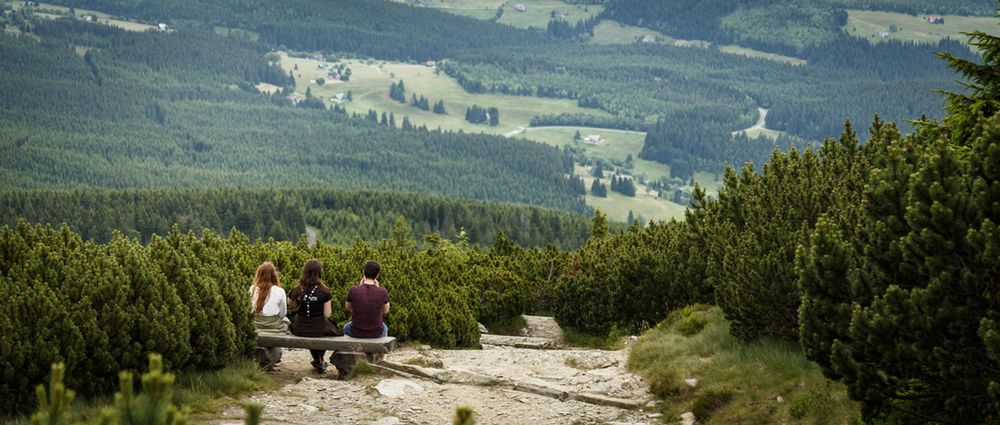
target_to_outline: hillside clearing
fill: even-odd
[[[425,65],[367,60],[349,60],[341,62],[320,62],[312,59],[292,57],[282,54],[281,65],[286,71],[292,71],[296,81],[296,92],[303,96],[308,89],[331,107],[334,103],[329,99],[340,94],[352,93],[353,100],[342,104],[350,113],[366,114],[369,109],[394,115],[399,127],[405,114],[415,126],[425,125],[429,128],[480,133],[501,134],[529,126],[533,116],[547,114],[572,113],[600,116],[610,116],[602,110],[578,107],[574,100],[497,94],[467,93],[456,80]],[[469,123],[464,118],[466,109],[473,105],[498,107],[500,114],[500,124],[495,127]],[[432,105],[441,99],[445,105],[448,115],[439,115],[408,104],[413,95],[426,97]],[[349,81],[329,80],[328,70],[318,68],[323,63],[330,64],[344,63],[352,73]],[[389,98],[389,89],[392,84],[403,80],[408,103],[404,104]],[[328,79],[321,87],[315,81],[320,78]]]
[[[95,23],[100,23],[120,28],[129,31],[133,31],[140,32],[157,28],[156,26],[128,20],[118,19],[108,14],[92,10],[86,9],[75,8],[75,17],[81,19],[87,15],[95,17]],[[35,14],[50,19],[57,19],[65,16],[69,16],[71,9],[67,7],[43,3],[38,3],[38,9],[53,12],[57,12],[58,14],[36,12]],[[23,3],[14,2],[13,4],[15,8],[23,7]]]
[[[932,24],[927,22],[928,15],[921,15],[915,16],[899,13],[858,10],[848,10],[849,15],[848,23],[842,28],[853,36],[864,38],[870,41],[877,42],[888,40],[894,40],[935,43],[945,38],[951,38],[967,42],[963,32],[982,31],[993,34],[999,34],[996,17],[972,17],[952,15],[940,15],[944,20],[944,24]]]
[[[651,29],[623,24],[619,22],[605,19],[594,28],[593,36],[588,42],[600,45],[631,44],[644,42],[644,38],[651,37],[651,43],[666,44],[681,47],[694,47],[707,48],[712,44],[707,41],[678,39]],[[724,53],[764,59],[799,66],[808,64],[805,60],[789,56],[761,51],[736,45],[721,45],[718,50]]]
[[[605,7],[597,5],[570,4],[561,0],[415,0],[392,0],[397,2],[432,8],[446,12],[483,20],[491,20],[495,18],[499,8],[503,7],[503,13],[497,22],[520,28],[535,28],[544,30],[554,15],[571,23],[575,23],[589,18],[602,12]],[[519,10],[519,6],[523,6],[523,10]]]

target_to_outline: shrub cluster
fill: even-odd
[[[431,235],[421,251],[402,233],[400,237],[374,246],[361,241],[345,247],[254,241],[234,230],[227,238],[208,230],[197,236],[176,229],[164,236],[153,236],[148,245],[117,234],[106,244],[85,241],[67,227],[33,226],[21,221],[13,228],[0,229],[0,295],[5,301],[0,319],[0,363],[0,413],[22,412],[34,405],[31,387],[45,380],[50,363],[63,362],[66,368],[66,384],[85,396],[109,393],[115,386],[119,369],[139,370],[150,352],[162,353],[164,364],[174,370],[219,368],[253,349],[255,338],[247,290],[257,264],[271,260],[282,274],[282,283],[287,291],[294,287],[305,259],[318,258],[324,265],[324,279],[334,294],[333,320],[343,324],[349,313],[340,307],[349,287],[359,281],[363,261],[373,258],[383,264],[381,284],[389,290],[393,307],[386,319],[391,334],[401,340],[414,339],[445,348],[478,346],[478,322],[504,322],[544,303],[535,299],[547,281],[531,277],[545,275],[541,270],[561,255],[557,250],[525,250],[501,234],[489,250],[474,248],[464,240],[454,242]]]

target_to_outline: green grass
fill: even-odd
[[[676,417],[687,410],[695,413],[698,421],[704,424],[766,424],[783,423],[838,424],[856,423],[859,413],[859,405],[848,399],[845,387],[823,377],[817,366],[806,359],[796,344],[782,341],[764,340],[749,344],[740,342],[729,334],[729,325],[719,308],[701,305],[688,307],[671,313],[666,320],[648,332],[632,347],[627,365],[629,369],[643,376],[655,394],[664,400],[660,405],[665,417]],[[697,378],[697,385],[693,387],[684,382],[688,378]]]
[[[520,314],[507,320],[497,321],[499,322],[484,323],[484,324],[491,334],[505,335],[521,335],[521,332],[527,325],[525,320]]]
[[[276,390],[281,386],[266,374],[251,359],[241,359],[222,369],[214,371],[178,373],[173,387],[174,393],[173,403],[179,406],[183,405],[191,409],[195,422],[201,422],[198,418],[209,418],[227,405],[237,403],[241,396],[251,392]],[[95,423],[103,410],[113,405],[113,397],[110,395],[96,398],[74,400],[72,408],[74,423]],[[16,418],[0,418],[0,422],[23,425],[31,424],[30,417],[20,417]],[[138,376],[147,371],[143,370],[137,372]],[[141,389],[136,386],[136,392]]]
[[[799,66],[808,64],[807,61],[794,57],[760,51],[736,45],[725,45],[719,47],[719,50],[725,53],[740,55],[753,58],[760,58],[789,64]]]
[[[603,6],[597,5],[575,5],[559,0],[425,0],[425,6],[447,12],[483,20],[493,19],[499,7],[504,6],[504,12],[498,22],[520,28],[534,28],[545,29],[554,11],[559,14],[566,21],[574,23],[587,19],[603,11]],[[515,10],[515,4],[522,4],[526,7],[524,11]],[[410,4],[410,0],[393,0],[402,3]]]
[[[573,347],[607,350],[616,350],[621,349],[624,345],[624,340],[623,336],[614,334],[607,336],[597,336],[579,332],[569,328],[563,328],[563,343],[568,346]],[[567,359],[568,366],[575,367],[575,359]]]
[[[604,20],[595,27],[593,37],[588,41],[593,44],[605,45],[618,44],[631,44],[639,42],[647,35],[655,37],[657,43],[674,45],[681,47],[693,47],[706,48],[710,45],[706,41],[677,39],[665,34],[646,28],[626,25],[613,20]],[[806,61],[798,58],[756,50],[736,45],[726,45],[718,47],[721,52],[749,57],[760,58],[795,65],[806,65]]]
[[[364,114],[370,109],[395,114],[397,125],[401,125],[402,117],[406,114],[416,126],[425,125],[430,129],[441,128],[447,130],[495,134],[504,134],[529,125],[532,117],[537,115],[567,113],[582,113],[599,116],[610,115],[602,110],[580,108],[574,100],[493,94],[474,94],[466,92],[455,79],[421,64],[410,64],[390,62],[350,60],[345,62],[352,72],[350,82],[329,81],[321,87],[309,81],[327,77],[327,70],[317,69],[319,62],[310,59],[282,56],[281,64],[284,69],[292,71],[296,81],[296,93],[305,94],[307,87],[312,93],[332,106],[330,98],[340,93],[352,92],[353,101],[342,104],[350,112]],[[448,115],[440,115],[389,99],[389,85],[400,80],[404,81],[408,100],[414,95],[427,97],[431,104],[443,99]],[[468,123],[464,118],[466,109],[474,104],[497,107],[500,112],[500,125],[496,127]]]
[[[881,12],[858,10],[848,10],[849,16],[847,24],[842,28],[851,35],[878,42],[890,39],[907,41],[935,43],[944,38],[952,38],[967,42],[966,38],[961,32],[982,31],[996,35],[1000,34],[998,26],[998,20],[994,17],[971,17],[951,15],[943,15],[945,24],[931,24],[926,22],[927,15],[913,16],[901,13]],[[888,33],[888,37],[884,39],[879,35],[880,31]],[[897,32],[890,32],[890,26],[896,26]]]
[[[101,23],[131,31],[141,32],[157,27],[153,25],[144,24],[133,21],[113,18],[112,16],[105,13],[92,10],[75,8],[75,16],[79,18],[85,15],[93,15]],[[38,6],[42,10],[55,11],[62,14],[68,15],[70,11],[69,7],[60,6],[44,3],[39,3]],[[62,16],[43,13],[36,13],[36,14],[47,18],[54,19]],[[13,2],[15,8],[23,7],[23,2]]]
[[[660,41],[673,41],[672,37],[666,35],[653,30],[640,27],[626,25],[616,21],[608,20],[604,20],[597,25],[594,29],[593,36],[589,41],[590,43],[603,45],[614,44],[630,44],[638,42],[646,35],[651,35],[655,37]]]

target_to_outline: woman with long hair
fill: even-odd
[[[306,260],[298,285],[291,292],[290,303],[296,314],[291,326],[291,333],[297,336],[310,337],[339,336],[343,334],[328,319],[332,312],[331,302],[332,298],[330,290],[322,281],[322,264],[316,259]],[[330,365],[324,361],[325,350],[310,350],[313,359],[311,364],[318,373],[324,373]]]
[[[264,262],[258,266],[250,291],[251,306],[254,312],[254,324],[257,331],[270,332],[279,332],[284,333],[288,332],[287,305],[287,298],[284,290],[281,286],[277,272],[272,262]],[[266,362],[262,361],[264,368],[270,370],[280,362],[282,352],[280,347],[264,347],[265,358]]]

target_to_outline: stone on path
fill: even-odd
[[[561,328],[553,317],[543,316],[521,315],[525,321],[526,325],[522,332],[522,336],[551,339],[561,344],[563,333]]]
[[[383,396],[393,398],[397,398],[402,396],[409,392],[414,393],[418,393],[423,391],[423,387],[413,381],[401,379],[385,379],[376,384],[375,389]]]
[[[505,346],[518,348],[541,349],[551,349],[558,348],[559,345],[557,341],[549,338],[525,337],[498,335],[485,334],[480,336],[480,343],[486,345]]]
[[[680,415],[681,421],[681,425],[693,425],[697,424],[697,421],[695,415],[691,412],[686,412]]]

